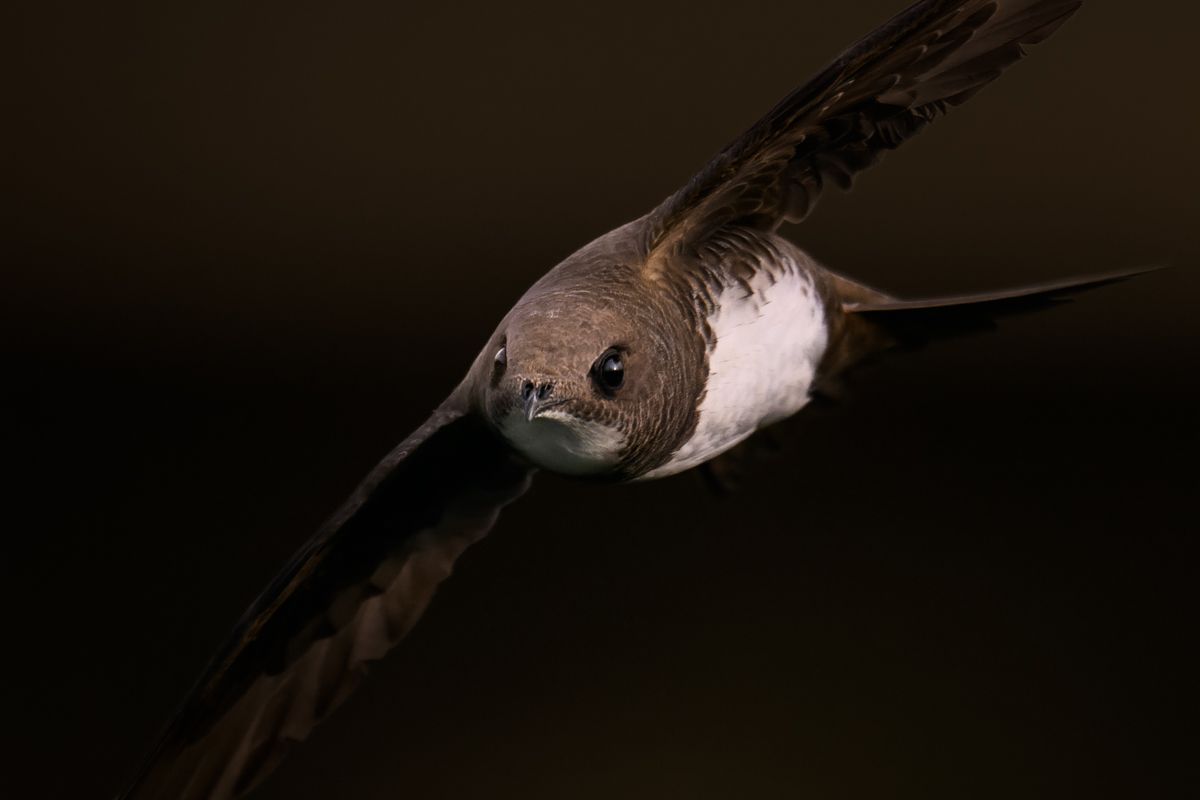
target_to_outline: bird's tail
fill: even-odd
[[[833,277],[838,296],[842,298],[842,314],[831,341],[821,372],[831,378],[885,350],[916,347],[932,340],[968,334],[993,328],[999,318],[1037,311],[1068,301],[1076,294],[1154,271],[1161,267],[1143,267],[1067,279],[1017,288],[983,293],[916,299],[899,299],[839,276]]]
[[[830,339],[813,388],[814,399],[837,400],[844,393],[840,378],[847,370],[891,349],[917,347],[932,340],[968,334],[993,328],[999,318],[1040,310],[1070,300],[1075,294],[1157,270],[1161,267],[1143,267],[991,292],[918,299],[900,299],[833,273],[823,272],[830,294],[840,300],[840,312],[831,314]],[[736,488],[763,453],[780,449],[781,440],[759,434],[702,465],[702,473],[711,487],[723,494]]]

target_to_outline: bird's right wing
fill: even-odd
[[[369,662],[380,658],[411,629],[461,552],[488,532],[502,507],[526,491],[531,471],[471,413],[457,391],[426,423],[386,457],[345,504],[303,548],[246,613],[170,725],[125,797],[129,800],[213,800],[240,797],[262,779],[286,753],[291,743],[301,739],[355,688]]]

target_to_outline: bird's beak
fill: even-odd
[[[547,409],[562,404],[566,399],[562,397],[555,397],[551,395],[553,388],[551,384],[544,384],[535,389],[529,388],[523,392],[522,403],[523,413],[528,423]]]
[[[544,403],[538,396],[538,392],[535,391],[528,394],[524,401],[523,409],[527,422],[531,422],[533,418],[537,415],[539,409],[543,407]]]

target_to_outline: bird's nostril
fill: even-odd
[[[543,383],[538,390],[538,399],[542,400],[549,396],[553,389],[553,383]]]
[[[523,386],[522,391],[522,398],[527,399],[531,396],[534,390],[534,384],[530,381],[526,381]]]

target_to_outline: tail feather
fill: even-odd
[[[1158,265],[1070,278],[1012,289],[981,293],[918,299],[898,299],[880,295],[872,299],[851,299],[843,304],[843,310],[848,313],[872,315],[926,310],[930,311],[969,308],[979,313],[1001,316],[1035,310],[1067,300],[1073,295],[1161,269]]]
[[[837,276],[834,284],[842,301],[843,316],[821,371],[826,378],[834,378],[848,368],[882,351],[898,347],[916,347],[933,340],[963,335],[993,329],[997,319],[1037,311],[1069,301],[1074,295],[1160,269],[1153,266],[1083,276],[1017,288],[983,293],[916,299],[898,299]]]
[[[829,343],[811,391],[814,399],[837,401],[844,393],[841,376],[849,369],[891,348],[918,346],[931,340],[991,329],[999,318],[1040,310],[1068,301],[1073,295],[1161,269],[1155,266],[1078,277],[1001,291],[921,299],[899,299],[831,272],[822,272],[826,297],[833,298]],[[726,493],[736,489],[767,452],[781,449],[781,439],[765,438],[764,430],[702,465],[702,475],[717,493]],[[784,429],[784,442],[788,439],[789,429]],[[779,425],[769,430],[779,433]]]

